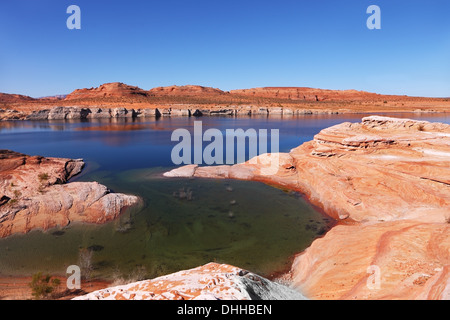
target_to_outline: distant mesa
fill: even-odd
[[[355,100],[365,100],[376,97],[380,97],[380,95],[363,91],[351,90],[333,90],[319,89],[304,87],[266,87],[225,91],[216,88],[193,85],[156,87],[147,91],[136,86],[132,86],[118,82],[104,84],[96,88],[82,89],[78,89],[66,96],[65,100],[86,99],[117,98],[133,98],[138,96],[147,98],[156,97],[219,97],[223,96],[236,97],[241,97],[249,99],[259,98],[288,100],[295,101],[332,101]]]
[[[61,107],[72,109],[90,109],[95,117],[114,117],[116,112],[101,112],[102,110],[127,109],[122,113],[136,116],[154,116],[159,114],[163,116],[234,115],[292,115],[382,112],[448,112],[450,105],[450,99],[378,94],[364,91],[350,90],[335,90],[304,87],[265,87],[224,91],[220,89],[198,85],[175,85],[158,87],[148,90],[118,82],[103,84],[95,88],[77,89],[66,96],[60,95],[41,98],[34,98],[23,95],[0,93],[0,120],[21,120],[37,114],[39,119],[43,120],[42,112],[49,112],[54,109],[61,112]]]
[[[227,93],[219,89],[209,87],[205,87],[196,85],[186,85],[184,86],[174,86],[160,87],[154,88],[148,91],[150,95],[155,96],[192,96],[201,95],[199,96],[208,95],[223,95]]]
[[[175,96],[200,96],[223,95],[227,93],[219,89],[212,88],[194,85],[158,87],[147,91],[136,86],[132,86],[118,82],[113,83],[109,83],[101,85],[97,88],[82,89],[78,89],[66,96],[65,100],[70,100],[112,98],[158,97]]]
[[[53,95],[55,96],[50,96],[40,97],[37,99],[42,100],[62,100],[66,98],[68,96],[66,95]]]
[[[125,83],[116,82],[114,83],[110,83],[104,84],[96,88],[82,89],[78,89],[66,96],[65,100],[86,99],[90,99],[94,98],[96,99],[109,97],[120,98],[128,98],[137,96],[141,96],[145,97],[149,94],[144,90],[136,86],[132,86],[124,84]]]
[[[54,101],[93,100],[101,100],[107,98],[123,100],[129,99],[131,101],[138,97],[140,101],[156,102],[152,100],[166,97],[170,100],[166,101],[157,100],[157,102],[173,102],[169,99],[176,97],[189,97],[208,98],[211,103],[219,103],[221,98],[238,99],[239,101],[243,99],[245,103],[251,103],[261,99],[270,99],[274,101],[293,102],[313,102],[330,101],[334,102],[353,101],[365,101],[389,99],[394,100],[402,100],[409,97],[405,96],[385,95],[363,91],[351,90],[337,90],[321,89],[305,87],[265,87],[225,91],[215,88],[196,85],[189,85],[179,86],[175,85],[158,87],[148,90],[118,82],[103,84],[97,87],[78,89],[67,95],[58,95],[39,98],[34,98],[23,95],[0,93],[0,103],[4,104],[26,102]]]
[[[230,91],[231,95],[249,96],[265,98],[280,99],[299,101],[325,101],[330,100],[334,101],[353,100],[366,100],[378,96],[378,94],[354,90],[335,90],[319,89],[304,87],[262,87],[264,88],[243,89]]]
[[[30,102],[49,101],[56,101],[65,99],[67,95],[58,95],[35,98],[28,96],[24,95],[14,94],[0,93],[0,104],[24,103]]]
[[[35,100],[37,100],[33,98],[28,96],[20,95],[16,94],[12,94],[0,93],[0,103],[11,103],[26,102],[30,102]]]

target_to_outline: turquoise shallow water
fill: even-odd
[[[60,274],[71,264],[80,264],[80,253],[85,248],[91,252],[92,271],[91,276],[102,278],[126,277],[141,272],[147,277],[153,277],[204,264],[212,261],[240,266],[267,276],[276,271],[284,270],[289,267],[289,257],[307,247],[312,240],[326,231],[331,222],[321,215],[296,193],[277,189],[260,183],[228,180],[170,179],[161,177],[162,168],[145,170],[134,170],[115,174],[100,172],[86,175],[81,180],[96,180],[122,192],[132,193],[141,196],[144,201],[144,207],[126,212],[119,220],[100,226],[86,225],[72,225],[66,228],[51,230],[45,233],[37,231],[0,240],[0,269],[2,274],[11,275],[27,274],[39,271]]]

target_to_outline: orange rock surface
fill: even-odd
[[[355,100],[367,100],[380,99],[381,95],[362,91],[350,90],[332,90],[318,89],[303,87],[266,87],[260,88],[234,90],[230,91],[231,94],[254,97],[274,98],[301,101],[332,101]]]
[[[292,267],[292,275],[295,286],[309,297],[315,299],[424,299],[450,299],[450,228],[448,223],[424,223],[420,221],[408,220],[401,220],[373,224],[351,225],[339,225],[334,228],[323,238],[315,241],[310,248],[296,258]],[[379,271],[379,288],[372,285],[373,267]]]
[[[7,103],[22,102],[26,102],[33,101],[34,99],[30,97],[22,95],[14,94],[12,94],[0,93],[0,103]]]
[[[312,203],[322,208],[325,213],[339,220],[339,224],[295,259],[291,273],[294,285],[310,298],[317,299],[450,299],[450,125],[436,123],[374,116],[365,118],[361,123],[344,123],[321,131],[314,139],[292,150],[289,154],[271,155],[262,155],[248,162],[231,166],[206,167],[188,166],[168,172],[166,176],[186,176],[254,180],[282,186],[303,192]],[[366,284],[371,274],[367,271],[374,266],[380,271],[380,287],[376,289]],[[271,164],[277,166],[275,173],[266,174]]]
[[[148,91],[148,94],[152,96],[194,96],[215,95],[223,95],[227,93],[221,90],[213,88],[193,85],[187,85],[185,86],[176,86],[160,87],[154,88]]]
[[[143,110],[166,109],[189,110],[193,112],[177,112],[173,115],[182,115],[193,114],[197,109],[207,111],[203,114],[239,115],[256,114],[263,115],[271,114],[282,115],[327,113],[408,112],[448,112],[450,107],[450,98],[435,98],[386,95],[354,90],[330,90],[300,87],[270,87],[224,91],[219,89],[195,85],[159,87],[148,90],[122,83],[116,82],[103,84],[96,88],[77,89],[66,96],[62,95],[42,98],[33,98],[25,96],[9,94],[0,94],[0,120],[24,119],[33,112],[52,109],[58,107],[87,108],[125,108],[131,113],[138,113]]]
[[[123,194],[111,193],[106,187],[95,182],[75,182],[67,183],[69,179],[81,172],[84,165],[83,160],[77,160],[54,158],[46,158],[38,156],[29,156],[6,150],[0,150],[0,237],[5,237],[17,233],[25,233],[37,228],[45,230],[59,226],[63,227],[72,222],[103,223],[114,219],[126,208],[140,202],[137,197]]]
[[[65,100],[84,99],[98,99],[111,97],[122,98],[132,98],[135,96],[147,96],[147,93],[143,90],[135,86],[131,86],[121,83],[118,82],[114,83],[110,83],[101,85],[97,88],[83,89],[78,89],[66,96]]]
[[[300,300],[305,299],[299,292],[236,267],[224,264],[211,263],[197,268],[178,272],[151,280],[146,280],[121,286],[113,287],[96,291],[73,300],[224,300],[285,299]]]

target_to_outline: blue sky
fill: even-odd
[[[389,94],[405,94],[415,96],[450,97],[450,0],[302,0],[291,1],[215,0],[170,0],[158,1],[130,0],[124,1],[102,0],[15,0],[0,2],[0,92],[25,94],[36,97],[69,93],[77,88],[96,87],[103,83],[118,81],[148,89],[159,86],[195,84],[214,87],[225,90],[269,86],[304,86],[331,89],[354,89]],[[382,30],[368,30],[366,8],[373,3],[381,8]],[[73,3],[81,8],[81,30],[67,30],[67,7]]]

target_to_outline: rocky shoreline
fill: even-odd
[[[30,156],[7,150],[0,150],[0,239],[18,233],[26,233],[35,229],[47,230],[56,227],[63,227],[75,221],[98,224],[113,220],[120,215],[123,210],[140,202],[139,198],[135,196],[113,193],[106,187],[96,182],[67,182],[82,171],[85,163],[81,160],[53,158],[47,158],[39,156]]]
[[[197,107],[189,105],[176,105],[174,106],[133,109],[121,107],[114,108],[102,107],[72,107],[68,106],[47,108],[33,111],[20,111],[12,109],[0,109],[0,121],[23,120],[35,121],[58,120],[90,120],[113,119],[136,119],[149,118],[172,117],[192,117],[215,116],[228,116],[232,117],[245,116],[255,116],[262,117],[281,116],[290,117],[294,116],[323,115],[354,114],[359,114],[366,113],[361,111],[345,109],[310,109],[283,107],[261,107],[248,105],[244,106],[226,106],[204,107]],[[427,109],[417,109],[402,112],[417,113],[443,113],[446,111]],[[383,111],[387,113],[400,111]]]
[[[72,107],[68,106],[47,108],[30,112],[0,109],[0,120],[83,120],[92,119],[141,118],[180,117],[225,116],[250,116],[255,115],[260,116],[283,115],[288,116],[299,115],[338,114],[344,112],[341,110],[320,110],[298,109],[283,107],[272,107],[242,106],[224,106],[206,107],[200,108],[188,105],[184,106],[174,106],[160,107],[141,109],[132,109],[121,107],[114,108],[102,107]]]
[[[81,119],[130,118],[174,116],[261,116],[282,115],[287,116],[300,115],[356,113],[425,112],[448,112],[450,98],[433,98],[386,95],[354,90],[330,90],[301,87],[270,87],[223,91],[219,89],[194,85],[159,87],[148,90],[118,82],[103,84],[96,88],[77,89],[68,95],[60,95],[51,97],[37,98],[14,94],[0,93],[0,120],[48,120]]]
[[[344,123],[321,131],[313,140],[294,149],[289,153],[277,155],[279,168],[277,174],[267,175],[262,172],[269,167],[274,155],[260,155],[256,160],[231,166],[199,167],[195,165],[181,167],[165,174],[169,177],[227,178],[260,181],[302,192],[315,205],[340,222],[322,238],[315,241],[307,250],[296,257],[290,272],[294,286],[311,299],[450,299],[450,126],[445,124],[374,116],[365,118],[358,124]],[[375,288],[368,284],[373,280],[375,270],[380,278]]]

